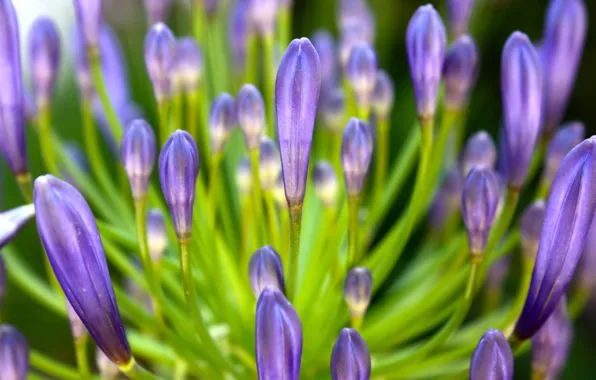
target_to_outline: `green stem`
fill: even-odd
[[[360,199],[360,195],[349,195],[348,198],[349,218],[348,239],[348,244],[347,271],[359,258],[359,219]]]
[[[29,361],[31,367],[47,375],[66,380],[81,380],[81,375],[76,370],[49,357],[35,350],[31,349],[29,352]]]
[[[302,203],[295,205],[290,205],[289,209],[290,223],[290,247],[289,252],[290,256],[289,261],[287,264],[287,286],[288,300],[293,301],[297,290],[295,289],[297,280],[300,246],[300,238],[302,219]]]
[[[388,155],[388,122],[387,118],[381,118],[378,120],[377,131],[377,146],[375,152],[376,158],[375,162],[374,185],[375,188],[374,201],[380,200],[384,186],[387,169]]]
[[[258,148],[249,151],[249,155],[251,167],[253,194],[253,206],[254,220],[251,222],[254,223],[254,229],[256,241],[259,246],[263,243],[262,236],[263,229],[262,231],[261,225],[263,212],[263,201],[260,177],[259,158],[260,152]]]
[[[275,100],[274,96],[275,90],[274,45],[274,36],[271,34],[263,38],[264,56],[264,83],[267,112],[267,132],[268,136],[274,136],[276,132],[275,123]]]
[[[160,146],[163,146],[170,136],[170,129],[168,115],[169,104],[168,100],[162,100],[158,105],[159,123]]]
[[[185,94],[186,124],[186,129],[201,146],[201,151],[205,152],[203,146],[205,143],[204,136],[202,133],[203,129],[198,127],[198,115],[197,111],[198,105],[198,91],[193,91]]]
[[[218,174],[221,172],[219,167],[222,159],[222,153],[215,153],[211,162],[209,173],[209,182],[208,197],[207,204],[208,210],[207,214],[208,220],[208,227],[213,235],[213,239],[215,239],[216,227],[218,194],[218,190],[220,179]]]
[[[183,96],[182,92],[178,92],[178,93],[172,96],[171,107],[171,115],[170,113],[171,120],[170,125],[177,129],[183,129],[182,117],[183,105]]]
[[[520,282],[518,292],[512,307],[506,317],[501,329],[507,338],[512,334],[515,324],[523,309],[530,285],[531,281],[534,264],[533,260],[529,260],[524,258],[521,281]]]
[[[253,33],[250,33],[247,37],[246,65],[244,83],[257,83],[257,76],[258,44],[257,36]]]
[[[500,215],[496,223],[491,230],[485,251],[488,258],[490,256],[502,239],[509,227],[513,218],[519,197],[519,191],[511,188],[507,188],[503,207]]]
[[[19,188],[23,197],[27,203],[31,203],[33,199],[33,190],[32,181],[30,173],[26,173],[24,174],[17,174],[15,178]]]
[[[51,110],[47,105],[40,109],[36,121],[39,133],[40,147],[45,166],[48,172],[56,176],[60,176],[60,172],[57,159],[52,145],[51,132]]]
[[[266,205],[268,219],[269,231],[269,235],[267,241],[269,241],[277,247],[281,247],[281,243],[279,239],[278,228],[277,214],[276,213],[274,200],[271,192],[266,192],[264,196]]]
[[[87,346],[88,336],[86,335],[82,337],[75,339],[74,342],[76,358],[77,365],[81,380],[86,380],[91,378],[90,371],[88,364],[87,350],[88,344]]]
[[[158,380],[163,379],[157,376],[152,374],[136,362],[136,361],[133,357],[130,363],[124,364],[126,365],[119,366],[120,371],[130,378],[134,380]]]
[[[88,50],[88,58],[91,68],[92,78],[96,93],[99,97],[108,122],[109,127],[115,140],[117,145],[119,145],[123,133],[123,129],[118,116],[110,100],[103,76],[100,59],[100,54],[97,47],[93,47]]]

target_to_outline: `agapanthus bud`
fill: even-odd
[[[375,21],[372,13],[366,1],[356,0],[347,0],[340,3],[339,23],[342,36],[350,35],[359,42],[367,42],[371,43],[374,41],[375,25]]]
[[[233,60],[236,70],[243,70],[245,65],[248,35],[252,33],[252,28],[248,19],[247,6],[246,1],[238,1],[233,4],[229,14],[228,31],[228,40]]]
[[[280,209],[286,209],[288,206],[285,190],[285,185],[283,180],[283,176],[281,173],[276,180],[274,187],[272,190],[272,194],[275,201],[277,205]]]
[[[161,21],[164,22],[166,21],[172,0],[144,0],[149,26]]]
[[[447,4],[447,8],[448,12],[451,35],[455,38],[459,37],[462,34],[467,32],[470,22],[471,16],[474,6],[475,0],[449,0]]]
[[[263,99],[258,89],[253,84],[244,84],[238,92],[236,99],[236,107],[238,123],[243,134],[249,151],[258,148],[261,136],[265,128],[266,123],[265,116],[265,108]]]
[[[445,52],[446,40],[445,28],[439,14],[429,3],[418,8],[412,17],[408,25],[406,38],[407,52],[417,109],[419,118],[426,119],[433,118],[436,110],[437,97]]]
[[[14,175],[25,175],[28,171],[28,165],[26,151],[23,87],[22,81],[18,22],[12,0],[0,0],[0,84],[0,137],[0,151]]]
[[[478,53],[476,45],[470,36],[466,35],[462,35],[450,46],[446,54],[443,66],[443,76],[445,84],[445,104],[448,109],[453,109],[457,110],[466,105],[472,88],[475,82],[476,78],[478,62]]]
[[[302,204],[305,193],[316,112],[319,96],[321,81],[319,56],[311,43],[307,38],[293,40],[288,47],[282,59],[277,73],[275,93],[275,100],[278,131],[278,138],[281,156],[283,178],[287,201],[290,206]]]
[[[372,44],[373,40],[369,34],[369,31],[362,28],[362,24],[342,30],[340,37],[339,46],[339,58],[341,66],[345,73],[350,55],[354,47],[358,45],[363,43],[368,44]]]
[[[31,76],[31,80],[38,105],[47,107],[54,87],[59,66],[60,54],[60,40],[54,23],[51,19],[44,17],[40,17],[34,22],[29,33],[29,53]]]
[[[351,87],[355,94],[358,105],[366,108],[370,107],[374,90],[375,88],[378,65],[376,54],[372,47],[366,43],[362,43],[353,47],[349,56],[346,69],[346,75]]]
[[[282,262],[280,257],[274,248],[269,245],[265,245],[255,251],[250,260],[248,271],[252,289],[254,294],[258,298],[266,287],[270,287],[278,290],[283,293],[285,293],[284,279]]]
[[[129,179],[133,197],[136,200],[146,197],[150,177],[153,171],[155,161],[156,147],[154,132],[147,122],[141,119],[137,119],[129,123],[123,134],[121,142],[121,159],[125,170]]]
[[[96,349],[96,364],[100,374],[104,380],[116,380],[120,372],[118,366],[113,363],[100,349]]]
[[[346,109],[346,98],[342,88],[334,88],[332,89],[328,89],[321,94],[319,110],[324,126],[335,132],[340,132],[344,128]]]
[[[524,308],[515,328],[515,334],[520,339],[526,339],[532,336],[543,324],[558,304],[572,278],[584,247],[593,216],[596,203],[594,195],[596,191],[596,136],[582,142],[566,156],[555,176],[547,202],[543,227],[529,291]]]
[[[481,260],[487,241],[489,233],[495,218],[500,195],[500,181],[490,167],[482,166],[476,166],[469,173],[465,181],[462,194],[462,211],[463,219],[465,223],[468,237],[468,243],[473,259],[477,259]]]
[[[376,77],[376,81],[372,98],[372,107],[377,117],[387,120],[390,116],[394,101],[395,93],[393,82],[390,76],[384,70],[378,70]]]
[[[128,364],[132,357],[114,293],[100,236],[92,212],[82,195],[72,186],[50,175],[37,177],[34,184],[34,198],[37,226],[42,243],[55,274],[68,300],[81,319],[96,343],[113,362],[120,365]]]
[[[214,101],[212,105],[209,117],[209,127],[211,139],[211,145],[213,153],[221,153],[236,124],[236,112],[234,99],[229,93],[221,93]]]
[[[271,36],[275,30],[279,4],[279,0],[247,0],[248,16],[250,19],[253,26],[258,33],[263,36]]]
[[[363,183],[369,169],[373,148],[373,137],[370,128],[364,121],[352,117],[345,128],[342,140],[341,155],[341,160],[347,191],[349,196],[358,196],[362,189]]]
[[[294,308],[278,289],[266,287],[261,293],[257,303],[256,316],[256,359],[258,376],[259,380],[277,380],[281,379],[294,380],[299,380],[303,338],[301,321]]]
[[[364,267],[357,267],[350,270],[347,275],[344,284],[344,298],[350,312],[353,317],[362,318],[365,314],[371,299],[372,289],[372,276],[370,271]]]
[[[325,161],[319,161],[314,165],[312,178],[316,194],[323,206],[330,208],[335,207],[338,198],[339,184],[335,170],[329,162]]]
[[[320,58],[321,76],[323,87],[335,86],[337,77],[337,62],[335,41],[332,35],[326,30],[322,29],[315,32],[312,37],[312,42]]]
[[[489,168],[494,169],[497,158],[497,154],[496,147],[492,138],[486,131],[479,131],[470,137],[466,143],[462,158],[461,164],[464,177],[466,177],[473,167],[478,166],[485,166]]]
[[[540,329],[532,338],[532,369],[534,374],[540,374],[542,379],[558,379],[566,362],[572,339],[573,331],[571,322],[567,314],[566,305],[566,298],[563,297],[551,315]]]
[[[146,68],[152,84],[155,97],[158,103],[163,101],[168,97],[170,90],[171,70],[172,72],[176,51],[176,41],[174,36],[170,29],[164,24],[160,22],[152,26],[145,38],[144,45],[144,55]]]
[[[527,36],[520,32],[514,32],[507,41],[502,54],[501,67],[501,85],[504,121],[504,146],[500,148],[503,152],[505,175],[509,186],[516,189],[521,189],[525,181],[540,128],[542,85],[542,74],[539,60],[535,50]]]
[[[190,93],[198,90],[203,74],[204,66],[204,61],[203,54],[196,40],[192,37],[184,37],[177,40],[175,46],[175,55],[172,64],[171,78],[173,83],[174,90],[183,90]]]
[[[35,208],[32,203],[28,205],[20,206],[16,208],[0,213],[0,249],[10,242],[35,214]]]
[[[159,263],[163,256],[168,245],[168,239],[165,220],[161,211],[155,208],[148,211],[147,216],[147,239],[150,257],[154,263]]]
[[[501,332],[497,330],[489,329],[481,338],[475,350],[471,361],[470,370],[470,380],[485,380],[489,379],[512,380],[514,373],[514,366],[513,353],[507,340]]]
[[[89,47],[97,47],[99,40],[100,30],[102,22],[102,0],[74,0],[74,5],[78,26],[82,33],[84,44]]]
[[[371,357],[367,346],[364,340],[356,330],[351,328],[343,328],[333,348],[331,359],[331,372],[333,380],[369,380],[371,371]]]
[[[178,130],[172,134],[163,147],[159,159],[158,167],[161,186],[166,201],[168,205],[176,233],[179,239],[189,239],[191,234],[196,183],[199,170],[199,153],[196,143],[190,134],[185,131]]]
[[[451,218],[460,212],[461,208],[461,197],[463,189],[464,178],[458,165],[455,165],[447,174],[441,185],[439,190],[436,195],[430,214],[430,224],[433,231],[438,232],[442,231]]]
[[[588,20],[586,7],[583,0],[552,0],[548,9],[541,49],[542,66],[544,73],[543,113],[542,118],[545,131],[549,134],[558,126],[564,116],[580,63],[586,37]]]
[[[264,190],[269,190],[273,188],[277,179],[281,172],[281,165],[279,152],[276,142],[266,136],[262,136],[260,143],[260,150],[259,167],[261,186]]]
[[[15,328],[6,324],[0,325],[0,379],[15,380],[26,380],[29,369],[29,349],[26,341],[23,335]]]
[[[248,157],[244,157],[244,158],[240,160],[236,171],[236,182],[239,192],[243,195],[250,193],[252,189],[252,174],[250,161]]]
[[[583,123],[579,122],[570,122],[563,125],[556,133],[549,144],[545,158],[545,167],[543,176],[544,180],[549,184],[551,183],[564,157],[578,144],[584,139],[585,131]]]
[[[72,306],[68,300],[66,300],[67,317],[68,317],[72,335],[74,340],[78,340],[82,339],[87,336],[87,330],[85,326]]]
[[[544,225],[545,207],[545,201],[539,200],[528,206],[522,215],[520,221],[521,243],[525,257],[533,263],[536,256],[543,226]]]

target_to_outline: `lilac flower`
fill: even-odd
[[[281,259],[275,249],[269,245],[265,245],[257,250],[252,256],[248,267],[249,277],[253,292],[258,299],[266,287],[270,287],[284,293],[285,289],[283,270]]]
[[[520,221],[521,243],[523,250],[524,256],[533,263],[535,259],[538,250],[538,246],[544,224],[545,210],[545,201],[539,200],[528,206],[522,215]]]
[[[551,315],[532,339],[532,369],[535,374],[540,374],[542,379],[558,379],[566,362],[572,339],[573,331],[571,321],[567,315],[566,306],[566,298],[563,297]]]
[[[222,153],[225,144],[231,135],[236,124],[236,107],[234,99],[229,93],[221,93],[213,102],[209,117],[209,127],[212,151],[215,153]]]
[[[485,131],[479,131],[470,137],[466,143],[462,156],[462,160],[461,164],[464,177],[476,166],[485,166],[489,168],[494,169],[497,157],[496,147],[491,136]]]
[[[347,62],[346,73],[347,78],[356,97],[357,104],[367,110],[371,105],[373,93],[375,88],[378,65],[376,54],[373,48],[366,43],[360,43],[353,47]]]
[[[139,200],[146,197],[149,184],[149,180],[154,168],[156,149],[156,143],[154,133],[151,127],[143,119],[135,119],[126,128],[122,137],[121,144],[121,159],[125,170],[129,179],[134,200]]]
[[[447,174],[441,185],[441,186],[435,197],[435,199],[430,212],[430,224],[433,231],[438,232],[442,231],[449,221],[456,215],[458,215],[461,209],[461,196],[463,189],[464,180],[460,169],[456,164]]]
[[[8,244],[35,214],[35,207],[30,203],[29,205],[22,206],[0,213],[0,248],[1,248]]]
[[[159,264],[168,246],[168,240],[165,221],[163,214],[159,209],[150,209],[147,214],[147,238],[149,253],[153,263],[155,264]]]
[[[388,73],[382,70],[378,70],[376,77],[376,81],[372,97],[372,106],[376,116],[381,119],[387,120],[390,116],[394,101],[395,93],[393,82]]]
[[[234,3],[229,14],[229,20],[228,24],[229,28],[228,33],[228,39],[232,57],[236,69],[240,71],[244,69],[246,57],[246,53],[248,36],[252,33],[252,28],[249,22],[246,1],[239,1]]]
[[[84,43],[86,47],[90,47],[97,48],[99,41],[100,30],[102,22],[102,0],[74,0],[75,11],[79,29],[80,29],[82,34]]]
[[[253,84],[244,84],[238,92],[236,99],[236,110],[238,123],[244,135],[248,150],[253,150],[259,148],[260,139],[265,127],[266,122],[265,117],[265,108],[263,99],[258,89]]]
[[[323,206],[330,208],[335,207],[338,197],[339,186],[337,176],[333,167],[328,161],[319,161],[314,165],[313,170],[312,178],[316,194]]]
[[[274,186],[277,179],[281,172],[280,154],[276,143],[270,138],[264,136],[261,137],[260,146],[259,167],[261,187],[266,190],[271,190]]]
[[[23,335],[13,327],[6,324],[0,325],[0,379],[15,380],[26,380],[29,369],[29,349],[26,341]]]
[[[341,155],[341,160],[347,191],[349,196],[358,196],[361,192],[364,180],[368,171],[372,155],[373,147],[373,140],[372,133],[369,126],[363,121],[355,118],[351,118],[348,123],[344,132],[342,140]]]
[[[249,194],[252,189],[252,177],[251,166],[250,161],[248,157],[245,157],[239,161],[236,172],[236,183],[238,190],[241,195],[245,195]]]
[[[38,105],[42,107],[48,106],[56,80],[57,74],[59,68],[60,52],[60,40],[54,23],[49,18],[41,17],[34,22],[29,33],[29,55],[31,71],[31,78]]]
[[[356,330],[349,328],[344,328],[340,333],[339,337],[334,346],[331,359],[331,371],[333,380],[369,380],[371,371],[371,357],[367,346],[364,340]]]
[[[478,65],[478,53],[476,45],[470,36],[466,35],[462,35],[450,46],[445,57],[442,70],[445,83],[445,103],[447,108],[457,110],[466,105],[472,88],[475,83]]]
[[[332,132],[341,132],[345,126],[346,101],[344,92],[342,88],[332,88],[327,90],[321,94],[319,112],[319,114],[325,127],[329,128]]]
[[[171,72],[176,52],[176,41],[174,36],[170,29],[164,24],[160,22],[152,26],[144,41],[144,52],[146,68],[152,83],[156,100],[160,103],[164,101],[170,92]]]
[[[360,318],[365,314],[371,299],[372,291],[372,274],[366,267],[357,267],[350,270],[347,275],[344,284],[344,298],[350,312],[353,317]]]
[[[543,176],[543,180],[549,184],[551,183],[560,165],[567,153],[584,139],[585,131],[583,123],[579,122],[570,122],[563,125],[555,134],[549,144],[545,158],[545,168]]]
[[[471,361],[470,372],[470,380],[485,380],[489,379],[512,380],[514,372],[514,363],[512,350],[507,340],[500,331],[489,329],[481,338],[476,348]]]
[[[472,13],[474,6],[475,0],[449,0],[447,6],[449,17],[451,33],[454,38],[456,38],[463,34],[467,32],[469,26]]]
[[[192,37],[184,37],[176,40],[174,60],[172,64],[171,74],[172,86],[175,91],[183,90],[189,94],[198,90],[203,75],[204,67],[204,61],[203,54],[196,40]]]
[[[150,26],[160,21],[164,22],[168,15],[172,0],[146,0],[144,1],[147,14],[147,18]]]
[[[326,30],[323,29],[316,31],[312,37],[312,43],[319,56],[320,60],[322,87],[326,89],[333,87],[337,84],[337,61],[335,41],[332,35]]]

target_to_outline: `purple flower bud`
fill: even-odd
[[[172,0],[144,0],[149,25],[152,25],[158,22],[165,22],[168,15]]]
[[[23,335],[15,328],[6,324],[0,325],[0,379],[15,380],[26,380],[29,369],[29,349],[26,341]]]
[[[463,189],[464,179],[462,176],[460,168],[456,164],[448,173],[443,181],[439,190],[436,195],[430,214],[430,224],[433,231],[438,232],[442,231],[452,217],[458,214],[461,209],[461,197]]]
[[[541,374],[543,379],[558,379],[567,359],[568,355],[573,333],[572,324],[567,315],[566,304],[566,299],[564,296],[560,301],[551,315],[540,329],[532,338],[532,369],[535,374]]]
[[[129,179],[133,197],[136,200],[146,197],[149,184],[149,180],[153,171],[155,161],[156,147],[154,132],[147,122],[141,119],[135,119],[126,128],[123,134],[121,142],[121,159],[125,170]]]
[[[281,167],[279,151],[275,142],[270,138],[263,136],[260,142],[260,150],[259,167],[261,187],[266,190],[270,190],[275,186],[275,182],[281,173]]]
[[[145,38],[144,45],[144,55],[146,68],[152,83],[155,96],[158,103],[163,101],[170,94],[170,88],[171,72],[175,57],[176,51],[176,41],[174,36],[170,29],[164,24],[160,22],[153,25]]]
[[[545,159],[544,181],[550,184],[554,177],[565,156],[577,145],[584,139],[585,131],[583,123],[579,122],[569,122],[561,127],[556,133],[549,144]]]
[[[447,52],[443,65],[443,76],[445,83],[445,103],[447,108],[457,110],[466,105],[472,88],[475,82],[476,78],[478,63],[478,53],[476,45],[470,36],[466,35],[461,35],[450,47]]]
[[[368,30],[362,28],[362,24],[357,26],[352,27],[343,30],[340,37],[339,46],[339,57],[341,68],[345,71],[347,67],[347,64],[353,48],[359,44],[373,44],[373,39],[369,34]],[[325,81],[324,77],[322,81]]]
[[[582,0],[552,0],[548,8],[543,40],[541,48],[542,67],[544,72],[543,115],[543,122],[546,133],[551,133],[559,124],[564,116],[580,63],[586,37],[588,20],[586,6]]]
[[[522,215],[520,221],[521,243],[525,257],[532,262],[534,262],[538,249],[538,246],[544,222],[545,212],[545,201],[539,200],[528,206]]]
[[[30,203],[29,205],[20,206],[10,210],[0,213],[0,248],[1,248],[8,244],[35,214],[35,207]]]
[[[520,32],[514,32],[507,41],[502,54],[501,69],[501,84],[504,120],[505,126],[503,140],[504,144],[502,148],[508,186],[520,190],[526,179],[527,174],[540,126],[542,87],[542,74],[539,60],[534,48],[527,36]]]
[[[249,151],[259,148],[260,139],[266,125],[265,114],[265,108],[263,99],[258,89],[253,84],[245,84],[239,91],[236,98],[236,106],[238,123],[243,133]]]
[[[276,380],[280,379],[293,380],[299,380],[303,338],[301,321],[294,308],[278,289],[266,287],[261,293],[257,303],[256,316],[256,359],[258,376],[259,380]]]
[[[481,260],[487,241],[489,233],[495,218],[500,194],[500,182],[496,175],[489,167],[483,166],[476,166],[469,173],[465,181],[462,194],[462,211],[463,219],[465,223],[468,237],[468,243],[473,259],[477,259]]]
[[[17,19],[12,0],[0,0],[0,84],[0,125],[0,151],[6,160],[9,168],[16,175],[26,175],[28,168],[26,149],[24,111],[24,101],[22,81],[19,36]]]
[[[489,329],[481,338],[476,348],[471,361],[470,370],[470,380],[485,380],[489,379],[512,380],[514,373],[514,363],[512,350],[503,334],[497,330]]]
[[[5,292],[7,280],[6,275],[6,270],[3,259],[2,260],[2,256],[0,253],[0,307],[1,307]]]
[[[150,209],[147,215],[147,238],[150,257],[154,263],[159,263],[163,256],[168,245],[168,239],[165,221],[163,214],[159,209]]]
[[[479,131],[470,137],[467,142],[462,157],[462,162],[461,164],[464,177],[476,166],[485,166],[489,168],[494,169],[497,157],[496,147],[491,136],[485,131]]]
[[[120,372],[118,366],[113,363],[99,348],[96,352],[96,364],[100,374],[103,379],[110,380],[116,380]]]
[[[439,15],[432,5],[428,4],[418,8],[408,24],[406,40],[408,58],[413,85],[417,111],[420,118],[427,119],[433,118],[436,110],[437,95],[441,78],[441,74],[445,52],[446,40],[445,28]]]
[[[255,30],[262,36],[271,36],[275,30],[279,4],[279,0],[246,0],[247,4],[248,16]]]
[[[212,105],[209,117],[209,127],[211,139],[211,145],[213,153],[222,153],[225,144],[231,135],[236,124],[236,108],[234,99],[229,93],[221,93],[214,101]]]
[[[342,34],[357,34],[360,41],[366,41],[370,43],[374,40],[375,25],[375,21],[371,11],[365,1],[359,0],[343,0],[340,4],[339,24]]]
[[[246,156],[240,160],[236,172],[236,183],[239,191],[241,195],[246,195],[250,193],[252,189],[252,176],[250,160]]]
[[[192,37],[184,37],[176,40],[174,61],[172,63],[172,70],[171,77],[174,90],[183,90],[190,93],[198,90],[203,75],[204,63],[203,54],[196,40]]]
[[[378,67],[376,54],[372,47],[365,43],[361,43],[352,48],[347,64],[346,73],[347,78],[356,97],[356,100],[359,106],[367,108],[370,107],[375,86]]]
[[[344,299],[352,316],[360,318],[364,316],[371,300],[372,288],[372,276],[370,271],[364,267],[357,267],[350,270],[347,275],[344,284]]]
[[[373,137],[370,128],[364,121],[352,117],[345,128],[342,140],[341,155],[341,160],[347,191],[349,196],[358,196],[362,189],[363,183],[368,171],[372,155],[373,147]]]
[[[285,293],[285,289],[282,262],[280,257],[273,247],[266,245],[257,250],[252,256],[248,268],[250,280],[253,292],[258,299],[267,286],[280,291],[280,292]]]
[[[333,86],[336,84],[337,76],[337,62],[335,41],[332,35],[326,30],[317,30],[312,37],[312,43],[320,58],[321,76],[323,87],[329,86]]]
[[[86,328],[82,321],[68,300],[66,300],[67,317],[68,317],[72,335],[74,340],[78,340],[82,339],[86,337],[88,333]]]
[[[393,82],[390,76],[384,70],[379,70],[376,77],[376,81],[372,98],[372,107],[377,117],[387,120],[390,116],[394,101],[395,93]]]
[[[346,101],[344,92],[342,88],[333,88],[325,91],[321,94],[319,111],[324,125],[332,131],[337,132],[341,132],[344,128],[346,109]]]
[[[192,228],[193,210],[196,183],[199,170],[199,153],[196,143],[190,134],[185,131],[177,130],[170,137],[164,145],[160,154],[158,166],[161,186],[166,201],[168,205],[178,239],[185,240],[190,238]]]
[[[74,5],[78,26],[82,33],[84,44],[89,47],[97,47],[99,40],[100,30],[102,22],[102,0],[74,0]]]
[[[37,226],[42,243],[55,274],[68,300],[97,344],[112,361],[120,365],[128,364],[132,358],[125,332],[112,286],[101,239],[92,212],[82,195],[72,186],[50,175],[37,177],[34,184],[34,198]]]
[[[371,357],[367,346],[364,340],[356,330],[351,328],[343,328],[333,348],[331,360],[331,371],[333,380],[369,380],[371,371]]]
[[[528,339],[542,326],[559,302],[571,280],[585,245],[587,236],[594,213],[596,202],[594,195],[596,191],[596,136],[582,142],[566,156],[555,176],[547,203],[539,247],[526,302],[524,308],[515,328],[515,334],[520,339]]]
[[[292,40],[282,59],[277,73],[275,93],[275,100],[279,141],[282,164],[283,179],[287,201],[290,206],[296,206],[302,204],[305,193],[316,112],[319,96],[321,82],[319,57],[311,42],[306,38]]]
[[[336,205],[338,197],[339,187],[337,176],[333,167],[328,161],[319,161],[314,165],[312,178],[316,194],[323,205],[328,208],[332,208]]]
[[[41,17],[34,22],[29,33],[29,56],[30,62],[31,78],[38,105],[47,106],[54,87],[59,66],[60,52],[60,40],[54,23],[49,18]]]
[[[451,33],[454,38],[456,38],[463,34],[467,32],[470,22],[471,15],[474,7],[475,0],[449,0],[447,6],[450,24]]]
[[[228,31],[228,40],[231,51],[231,55],[237,70],[243,70],[245,65],[247,43],[248,35],[252,33],[251,27],[249,24],[246,1],[239,1],[234,3],[229,14]]]

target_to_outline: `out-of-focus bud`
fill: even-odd
[[[373,138],[370,128],[364,121],[355,118],[351,118],[348,123],[343,134],[341,152],[341,160],[347,192],[349,196],[359,196],[370,165],[373,147]]]
[[[318,55],[314,47],[307,38],[293,40],[288,47],[281,61],[277,74],[275,92],[275,100],[279,142],[282,165],[282,170],[286,196],[289,206],[298,206],[302,204],[304,197],[313,136],[313,132],[321,83],[320,64]]]
[[[244,157],[244,158],[240,160],[236,171],[236,182],[238,190],[241,195],[245,195],[249,194],[252,190],[253,185],[252,182],[252,177],[251,166],[250,161],[248,157]]]
[[[160,181],[163,194],[168,205],[176,233],[179,240],[187,240],[191,237],[195,190],[199,169],[199,153],[196,143],[190,134],[185,131],[177,130],[170,137],[164,145],[160,154],[158,166]]]
[[[437,97],[445,52],[446,40],[445,28],[439,14],[429,3],[418,8],[412,17],[408,25],[406,38],[407,52],[418,116],[422,120],[428,120],[433,118],[436,110]]]
[[[248,17],[256,31],[261,35],[267,37],[271,37],[275,30],[279,4],[279,0],[246,0],[247,4]]]
[[[104,380],[116,380],[120,372],[118,366],[113,363],[100,349],[96,349],[96,364],[100,374]]]
[[[573,333],[572,324],[567,315],[566,304],[566,298],[562,297],[554,311],[537,333],[532,337],[532,364],[533,378],[546,379],[558,379],[563,368],[566,362],[570,347]]]
[[[430,214],[430,221],[431,229],[436,233],[442,232],[451,219],[456,215],[458,215],[461,209],[461,197],[463,189],[464,179],[459,168],[456,164],[448,173],[443,181],[439,190],[436,195]]]
[[[321,94],[320,103],[320,116],[325,126],[334,132],[341,132],[344,127],[346,108],[346,101],[344,92],[342,88],[332,88],[334,89],[329,89]]]
[[[376,54],[371,46],[366,43],[361,43],[352,48],[347,64],[346,75],[354,92],[358,106],[369,110],[372,101],[373,93],[375,88],[378,66]]]
[[[32,86],[33,85],[37,104],[39,108],[48,106],[56,80],[57,73],[59,68],[60,52],[60,43],[55,24],[49,19],[45,17],[41,17],[36,20],[32,26],[29,35],[29,54]]]
[[[375,38],[375,21],[372,13],[365,1],[355,0],[343,0],[340,5],[339,23],[342,36],[342,41],[346,36],[348,40],[352,40],[356,43],[361,42],[373,43]],[[347,58],[342,51],[342,62],[344,66]],[[352,47],[349,47],[346,52],[348,54]]]
[[[121,159],[129,180],[133,197],[136,201],[146,197],[149,184],[149,180],[154,168],[156,149],[156,143],[154,133],[152,129],[147,122],[141,119],[135,119],[126,128],[123,134],[121,142]]]
[[[370,271],[364,267],[357,267],[350,270],[347,275],[344,284],[344,299],[353,318],[362,318],[365,314],[371,300],[372,288],[372,276]]]
[[[160,210],[155,208],[148,211],[147,218],[147,239],[150,256],[154,264],[159,264],[168,246],[168,238],[164,216]]]
[[[520,221],[521,243],[524,255],[526,259],[533,263],[537,254],[539,241],[544,223],[545,211],[545,201],[539,200],[528,206],[522,215]]]
[[[545,168],[543,176],[543,181],[550,184],[552,181],[565,156],[578,144],[584,139],[585,131],[583,123],[579,122],[570,122],[563,125],[556,133],[549,144],[545,158]]]
[[[468,237],[468,243],[471,253],[472,262],[478,262],[482,260],[489,233],[493,224],[496,214],[500,193],[500,182],[496,175],[489,167],[483,166],[476,166],[469,173],[465,181],[462,194],[462,211],[463,219],[465,223]]]
[[[284,294],[285,290],[282,261],[280,257],[273,247],[266,245],[257,250],[252,256],[248,268],[251,285],[256,298],[258,299],[265,288],[270,287],[278,290]]]
[[[340,333],[339,337],[334,346],[331,359],[331,372],[333,380],[369,380],[371,371],[371,357],[367,346],[364,340],[356,330],[351,328],[344,328]]]
[[[449,17],[450,31],[453,38],[457,38],[468,30],[472,13],[474,6],[475,0],[448,0],[447,7]]]
[[[253,84],[244,84],[238,92],[236,99],[236,110],[238,123],[243,134],[249,151],[259,148],[260,139],[266,125],[265,114],[265,108],[263,99],[258,89]]]
[[[541,238],[527,298],[521,315],[515,327],[515,334],[519,340],[528,339],[541,328],[563,296],[572,278],[585,245],[594,213],[596,202],[594,195],[596,191],[596,137],[591,137],[578,145],[566,156],[555,176],[547,202]]]
[[[575,80],[583,51],[587,30],[588,20],[586,7],[583,0],[552,0],[548,8],[543,39],[540,52],[544,74],[543,111],[542,119],[545,132],[550,134],[559,124],[564,116]]]
[[[1,248],[8,244],[35,214],[35,209],[32,203],[28,205],[20,206],[16,208],[0,213],[0,248]]]
[[[172,0],[144,0],[147,17],[148,25],[152,25],[158,22],[165,22],[169,12]]]
[[[26,380],[29,369],[29,349],[26,341],[23,335],[15,328],[6,324],[0,325],[0,379],[15,380]]]
[[[445,104],[448,109],[455,110],[459,110],[467,104],[471,90],[475,82],[477,73],[478,61],[478,54],[476,45],[469,35],[463,35],[456,40],[450,47],[447,52],[443,65],[443,76],[445,84]]]
[[[476,348],[471,361],[470,370],[470,380],[484,380],[489,379],[512,380],[514,372],[514,366],[513,353],[509,344],[503,334],[497,330],[489,329],[481,338]]]
[[[285,185],[283,179],[283,175],[280,174],[276,180],[275,185],[272,191],[273,197],[277,205],[281,209],[287,209],[288,205],[285,193]]]
[[[95,48],[98,46],[101,26],[102,22],[102,0],[74,0],[74,5],[78,26],[81,31],[85,46]]]
[[[279,151],[275,142],[271,139],[265,136],[261,137],[260,148],[259,167],[261,186],[264,190],[269,190],[273,188],[277,179],[281,172],[281,167]]]
[[[323,205],[328,208],[332,208],[336,205],[338,197],[339,185],[336,173],[332,165],[326,161],[319,161],[314,165],[312,177],[315,190],[317,196]]]
[[[497,154],[496,147],[492,138],[486,131],[479,131],[470,137],[467,142],[462,156],[462,160],[461,164],[464,177],[467,177],[468,173],[476,166],[485,166],[489,168],[494,169],[497,158]]]
[[[88,334],[87,330],[85,326],[74,309],[73,308],[68,300],[66,300],[67,317],[68,317],[72,335],[74,340],[77,341],[85,338]]]
[[[501,67],[501,85],[504,121],[505,125],[503,139],[504,146],[499,148],[503,151],[503,166],[508,186],[519,191],[525,182],[540,127],[542,88],[542,74],[539,60],[535,50],[527,36],[520,32],[514,32],[507,41],[502,54]]]
[[[188,93],[194,92],[198,90],[203,75],[204,67],[204,63],[203,54],[196,40],[192,37],[184,37],[176,40],[175,50],[175,54],[171,72],[172,86],[174,91],[178,91],[182,90]]]
[[[227,93],[221,93],[214,101],[212,105],[209,117],[209,127],[212,152],[215,154],[223,152],[223,149],[233,130],[236,125],[236,113],[234,97]]]
[[[277,380],[281,379],[294,380],[299,380],[303,338],[301,321],[294,308],[278,289],[266,287],[261,293],[257,303],[256,316],[256,359],[258,376],[259,380]]]
[[[501,292],[503,287],[504,282],[509,272],[510,262],[510,256],[505,256],[494,263],[490,268],[487,278],[487,288],[489,292]]]
[[[170,95],[171,77],[171,73],[173,66],[176,53],[176,41],[174,36],[170,29],[164,24],[160,22],[153,25],[145,38],[144,45],[144,53],[146,69],[151,80],[155,97],[158,103],[162,102]]]
[[[232,57],[236,70],[240,71],[244,70],[248,36],[253,32],[249,22],[246,1],[239,1],[234,3],[229,14],[228,31],[228,39]]]
[[[375,114],[378,118],[386,120],[389,119],[393,107],[395,92],[393,82],[390,76],[384,70],[378,70],[376,77],[376,82],[372,98],[372,106]]]
[[[336,86],[337,76],[337,62],[335,41],[332,35],[326,30],[318,30],[312,37],[312,42],[320,58],[321,77],[324,88],[330,88]]]

